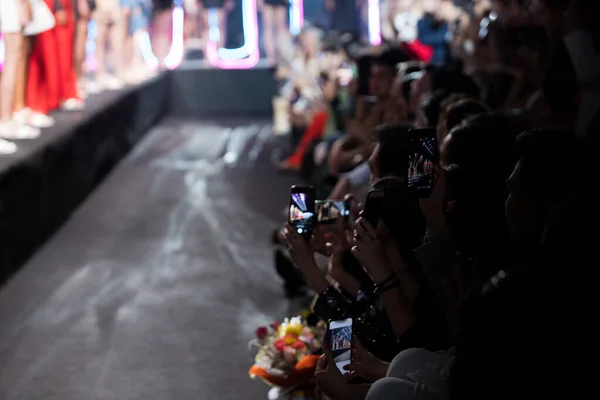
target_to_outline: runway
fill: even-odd
[[[246,347],[260,324],[297,313],[298,308],[283,298],[281,287],[273,269],[268,233],[280,220],[293,178],[278,175],[270,163],[277,146],[265,121],[234,120],[201,122],[170,118],[155,127],[75,213],[63,227],[0,291],[0,399],[89,400],[155,400],[266,399],[267,388],[262,382],[249,380],[247,373],[255,354]]]

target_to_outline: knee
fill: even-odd
[[[384,378],[375,382],[371,387],[366,397],[366,400],[382,400],[403,399],[414,398],[413,387],[414,383],[396,378]]]

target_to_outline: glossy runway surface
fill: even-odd
[[[153,130],[60,230],[0,292],[0,399],[85,400],[153,400],[266,399],[267,388],[262,382],[249,380],[247,373],[255,354],[246,347],[258,325],[293,314],[298,309],[283,299],[281,287],[274,273],[268,233],[279,221],[293,178],[278,175],[270,163],[274,146],[269,126],[263,122],[231,121],[227,123],[168,120]]]

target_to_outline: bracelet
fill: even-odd
[[[385,279],[381,282],[377,284],[376,282],[375,286],[378,287],[384,286],[387,284],[392,281],[397,277],[395,272],[394,271],[389,277]]]
[[[384,286],[377,286],[375,289],[375,293],[377,297],[383,293],[396,288],[400,286],[401,284],[400,280],[396,279],[394,279]]]

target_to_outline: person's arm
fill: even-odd
[[[339,179],[327,199],[332,199],[334,200],[343,198],[346,195],[350,193],[350,180],[347,173]]]
[[[430,46],[434,46],[446,43],[447,36],[448,32],[448,27],[445,23],[441,28],[437,30],[433,30],[430,25],[422,20],[418,22],[418,38],[421,43]]]
[[[413,310],[400,286],[387,290],[382,293],[380,293],[379,298],[384,308],[389,321],[396,336],[400,340],[416,321],[416,317]],[[387,278],[387,276],[384,278],[379,277],[374,280],[377,285]]]
[[[357,221],[356,227],[357,237],[362,238],[353,249],[353,253],[358,260],[370,275],[375,285],[375,291],[384,308],[389,321],[397,339],[401,339],[408,330],[416,321],[416,317],[414,311],[401,286],[401,277],[391,265],[391,261],[385,253],[376,231],[365,221],[362,218]]]

